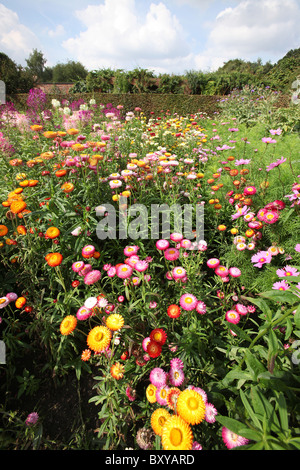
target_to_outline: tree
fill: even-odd
[[[34,82],[31,73],[25,70],[19,65],[18,65],[4,53],[0,53],[0,79],[5,83],[6,87],[6,91],[7,95],[22,92],[27,93],[32,87]]]
[[[69,61],[65,64],[61,63],[56,64],[52,69],[52,81],[55,83],[66,83],[75,82],[79,80],[83,80],[88,76],[88,72],[84,66],[79,62]]]
[[[42,52],[37,50],[38,49],[34,49],[31,54],[30,54],[28,59],[26,59],[27,67],[28,71],[32,73],[32,75],[37,78],[35,79],[40,82],[43,78],[43,74],[45,69],[45,65],[47,61],[44,57],[43,53]]]

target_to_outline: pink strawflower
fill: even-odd
[[[249,313],[254,313],[256,311],[256,307],[253,305],[249,305],[248,304],[247,309]]]
[[[184,278],[186,275],[186,271],[183,267],[179,266],[177,267],[175,267],[172,271],[172,275],[175,280]]]
[[[84,282],[86,285],[90,285],[95,283],[100,280],[101,276],[101,272],[98,270],[93,270],[84,276]]]
[[[274,211],[268,211],[264,214],[263,219],[263,221],[266,223],[271,224],[276,223],[279,217],[278,213]]]
[[[38,413],[34,412],[30,413],[27,417],[25,422],[27,426],[33,425],[37,422],[39,418]]]
[[[133,268],[130,266],[126,264],[120,264],[116,269],[116,273],[118,277],[124,279],[129,278],[132,274],[133,272]]]
[[[228,276],[229,272],[229,270],[224,266],[220,266],[222,265],[218,266],[215,270],[215,274],[223,278]]]
[[[171,234],[170,237],[171,240],[176,242],[180,242],[183,238],[183,235],[179,233],[178,233],[175,232]]]
[[[124,255],[130,257],[133,255],[136,255],[139,249],[139,247],[137,246],[126,246],[124,249]]]
[[[216,418],[215,418],[218,413],[216,409],[213,404],[209,403],[206,403],[205,408],[205,418],[206,422],[210,423],[214,423],[216,420]]]
[[[240,316],[238,312],[235,310],[228,310],[225,315],[226,320],[231,323],[236,324],[238,324],[240,320]]]
[[[180,298],[179,302],[182,308],[185,310],[189,311],[195,309],[198,301],[197,302],[197,298],[192,294],[186,293],[188,294],[183,294]]]
[[[222,438],[224,443],[228,449],[232,449],[232,448],[248,444],[249,440],[243,437],[238,435],[227,428],[223,426],[222,431]]]
[[[218,267],[220,263],[219,259],[215,258],[212,258],[207,261],[207,266],[211,268],[213,268],[213,269]]]
[[[255,186],[248,186],[244,188],[244,195],[252,195],[256,194],[257,191]]]
[[[171,368],[182,369],[184,368],[184,364],[182,360],[179,358],[172,358],[170,361],[170,366]]]
[[[184,369],[172,367],[169,372],[168,374],[168,378],[169,382],[172,386],[179,387],[183,383],[185,376],[183,370]]]
[[[142,272],[146,271],[149,265],[148,262],[147,262],[143,260],[139,260],[135,263],[134,268],[134,269],[138,271],[138,272]]]
[[[236,278],[240,276],[241,276],[241,270],[239,268],[235,267],[230,267],[229,269],[229,273],[232,277]]]
[[[196,441],[194,441],[192,445],[192,450],[202,450],[202,448],[201,444]]]
[[[126,395],[129,400],[129,401],[133,402],[136,398],[136,394],[135,390],[134,390],[129,386],[128,385],[125,391]]]
[[[92,311],[91,309],[84,306],[83,306],[79,308],[76,314],[77,319],[83,321],[87,319],[91,316]]]
[[[89,264],[84,264],[83,268],[79,271],[79,275],[84,277],[87,274],[92,271],[92,266]]]
[[[115,267],[113,266],[111,266],[107,271],[107,273],[108,277],[112,277],[111,278],[115,276],[116,275],[116,271],[117,271]]]
[[[235,305],[235,308],[237,312],[241,315],[246,315],[248,312],[248,308],[244,305],[239,303]]]
[[[156,241],[156,248],[159,250],[164,250],[170,247],[168,246],[170,245],[168,240],[163,239]]]
[[[82,270],[84,266],[84,262],[82,261],[77,261],[72,264],[72,270],[77,273]]]
[[[165,385],[164,385],[160,387],[157,387],[155,394],[156,394],[156,399],[157,403],[163,406],[166,406],[167,404],[167,398],[166,400],[167,394],[168,389],[169,391],[169,386]]]
[[[152,369],[149,376],[150,382],[157,387],[160,387],[166,384],[167,378],[167,374],[162,368],[158,367],[157,367],[153,369]]]
[[[196,307],[197,314],[198,313],[202,315],[206,313],[206,304],[202,301],[198,301]]]
[[[176,248],[169,248],[165,250],[164,251],[164,255],[166,259],[170,261],[174,261],[178,259],[180,254],[178,249]]]
[[[87,246],[83,247],[82,251],[82,255],[85,259],[86,258],[92,257],[95,252],[95,247],[92,245],[85,245]]]
[[[19,296],[15,293],[13,292],[9,292],[11,293],[8,293],[4,296],[10,301],[8,302],[12,302],[15,301],[18,297]]]
[[[147,347],[150,341],[150,337],[147,337],[143,339],[142,343],[142,347],[146,353],[147,351]]]
[[[181,240],[180,245],[181,248],[189,249],[190,248],[192,244],[191,240],[186,239],[182,239],[184,240]]]

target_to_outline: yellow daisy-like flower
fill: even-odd
[[[111,332],[107,327],[103,326],[95,326],[89,333],[87,339],[87,343],[90,349],[96,352],[100,352],[103,351],[109,346],[111,338]]]
[[[113,364],[110,370],[110,372],[113,378],[114,378],[117,380],[123,378],[125,369],[124,365],[118,362],[114,364]]]
[[[161,437],[162,446],[164,450],[191,450],[193,443],[193,436],[192,431],[188,423],[185,422],[181,417],[177,415],[173,415],[166,421],[163,427]]]
[[[202,397],[199,393],[192,389],[186,389],[181,392],[177,399],[177,407],[176,405],[178,415],[186,422],[193,425],[202,422],[205,417],[205,403]]]
[[[115,331],[116,331],[122,328],[124,324],[124,319],[122,315],[115,313],[116,314],[111,314],[107,317],[106,321],[106,325],[110,330]]]
[[[155,434],[161,436],[162,434],[163,428],[166,422],[171,416],[169,412],[164,408],[158,408],[152,413],[151,418],[151,426]]]
[[[151,403],[155,403],[157,401],[156,398],[156,393],[157,387],[155,385],[151,384],[150,383],[147,387],[146,392],[146,396],[147,400]]]
[[[60,331],[62,335],[68,335],[75,329],[77,324],[77,320],[75,316],[71,315],[67,315],[62,321],[60,325]]]

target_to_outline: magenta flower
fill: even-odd
[[[295,267],[286,266],[286,267],[277,270],[276,273],[278,276],[279,277],[299,276],[300,274]]]
[[[276,140],[271,138],[272,137],[263,137],[262,140],[262,142],[267,144],[271,143],[275,143],[277,142]]]
[[[228,449],[232,449],[232,448],[248,444],[249,440],[243,437],[238,435],[232,431],[225,427],[223,427],[222,430],[222,438],[224,443]]]
[[[230,323],[237,324],[239,323],[240,319],[240,317],[239,313],[235,310],[228,310],[225,315],[226,320]]]
[[[267,251],[260,251],[251,257],[251,262],[256,264],[253,266],[261,268],[264,264],[269,263],[270,263],[272,258],[271,254]]]
[[[283,280],[284,281],[279,281],[274,283],[272,287],[272,289],[277,290],[287,290],[289,289],[289,285]]]
[[[86,285],[90,285],[95,283],[96,282],[100,280],[101,276],[101,272],[98,270],[92,270],[84,276],[84,282]]]
[[[35,424],[38,420],[39,418],[38,413],[34,412],[31,413],[27,416],[26,421],[25,420],[27,426],[29,426]]]

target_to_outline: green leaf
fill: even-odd
[[[281,392],[278,399],[278,406],[280,421],[282,430],[284,433],[288,433],[289,428],[288,423],[288,416],[286,400]]]
[[[258,375],[266,371],[266,369],[256,357],[248,350],[246,350],[245,355],[245,361],[248,368],[248,369],[252,375],[253,380],[257,380]]]
[[[240,436],[245,437],[240,433],[245,431],[245,424],[238,421],[232,418],[218,415],[217,417],[216,415],[216,420],[223,426],[224,426],[231,431]]]
[[[270,291],[258,294],[261,296],[277,302],[281,302],[284,303],[286,302],[292,304],[296,302],[299,302],[299,297],[288,290],[284,291],[274,290]]]

